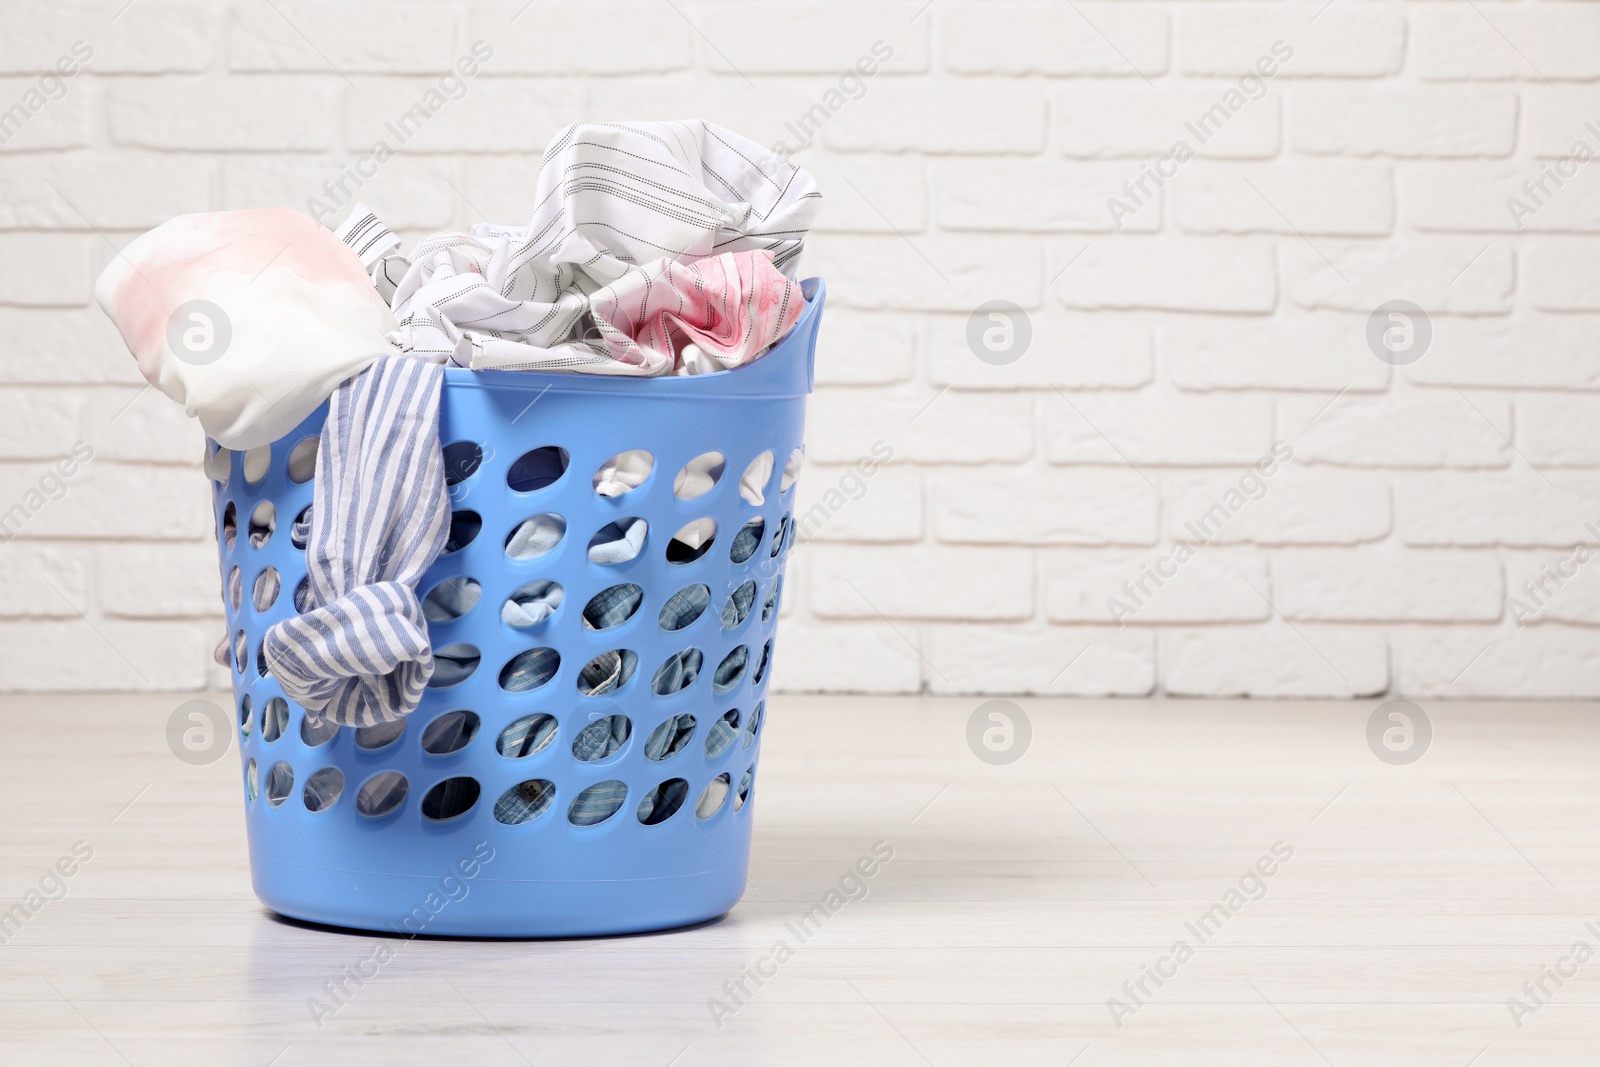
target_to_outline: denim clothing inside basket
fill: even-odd
[[[637,556],[643,545],[647,532],[647,522],[640,518],[631,518],[608,524],[598,533],[588,549],[588,557],[593,563],[612,564],[628,562]]]
[[[753,605],[757,590],[754,581],[747,580],[734,590],[723,607],[721,621],[723,628],[732,629],[742,624],[747,617]]]
[[[582,762],[597,762],[617,753],[626,745],[631,735],[632,727],[631,720],[625,714],[613,714],[595,720],[587,724],[575,736],[572,747],[573,757]]]
[[[596,594],[583,609],[582,617],[585,628],[591,630],[604,630],[621,624],[635,613],[643,598],[643,591],[640,586],[629,583],[609,587]]]
[[[585,788],[572,803],[568,813],[569,822],[581,826],[595,825],[608,819],[620,809],[625,801],[627,793],[626,783],[618,780],[609,780]]]
[[[503,793],[496,803],[494,811],[494,818],[503,824],[516,825],[536,819],[552,806],[555,798],[555,788],[553,783],[542,779],[534,779],[520,783]]]
[[[694,714],[682,713],[671,717],[659,725],[646,739],[644,749],[646,758],[653,761],[664,760],[687,748],[696,728],[696,720]]]
[[[708,587],[703,584],[697,584],[678,591],[664,604],[658,616],[659,626],[668,631],[675,631],[683,629],[698,620],[709,604],[711,595]]]
[[[630,650],[621,649],[605,652],[595,657],[579,671],[578,689],[584,696],[599,696],[618,690],[628,683],[637,667],[637,655]]]
[[[520,653],[505,665],[499,679],[500,687],[508,692],[516,693],[532,691],[548,683],[560,667],[560,654],[552,648],[536,648]]]
[[[652,680],[652,692],[662,696],[673,694],[693,684],[699,673],[703,663],[703,654],[700,650],[691,648],[671,655],[659,666]]]
[[[501,619],[506,625],[516,628],[526,628],[534,626],[548,619],[561,605],[564,595],[562,587],[556,582],[545,580],[537,580],[525,584],[513,592],[502,606]]]
[[[540,514],[525,520],[516,527],[508,537],[505,548],[506,555],[514,559],[534,559],[554,549],[565,534],[566,522],[561,516],[552,514]]]
[[[382,359],[335,390],[323,429],[314,488],[315,512],[306,558],[312,609],[269,628],[264,643],[264,659],[287,696],[320,717],[349,726],[369,726],[398,718],[414,709],[435,673],[435,661],[415,584],[445,544],[450,516],[437,428],[443,368],[411,360]]]

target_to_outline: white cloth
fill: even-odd
[[[284,208],[179,216],[135,239],[106,268],[94,286],[97,302],[115,323],[145,378],[199,419],[207,436],[229,449],[246,450],[283,438],[326,399],[337,385],[381,357],[399,354],[385,338],[396,327],[392,316],[352,249],[302,213]]]
[[[558,133],[546,151],[534,192],[535,211],[528,226],[476,225],[467,233],[441,233],[420,242],[391,300],[400,326],[392,338],[404,353],[479,369],[537,369],[632,375],[670,373],[672,368],[620,362],[594,325],[592,302],[604,288],[624,283],[616,293],[646,294],[663,269],[660,261],[685,261],[737,251],[766,250],[781,275],[793,281],[805,235],[822,201],[808,173],[757,144],[714,125],[693,121],[575,124]],[[360,205],[343,229],[377,233]]]
[[[612,497],[621,496],[643,484],[653,469],[653,455],[646,450],[629,450],[614,457],[601,466],[593,480],[594,490],[599,496]]]

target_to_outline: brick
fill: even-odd
[[[914,234],[927,228],[929,217],[925,163],[919,158],[890,156],[832,155],[810,152],[798,163],[808,171],[827,195],[826,206],[813,229],[818,232]]]
[[[360,0],[346,0],[336,5],[321,3],[275,3],[271,5],[234,7],[228,37],[231,70],[252,72],[279,71],[358,73],[414,72],[447,72],[456,60],[455,20],[449,6],[431,3]]]
[[[106,615],[133,618],[194,617],[220,618],[224,615],[216,545],[206,541],[169,543],[108,545],[99,548],[100,604]],[[256,577],[253,569],[243,577],[247,597]]]
[[[1161,11],[1115,3],[1083,3],[1064,8],[1053,5],[986,4],[979,7],[950,9],[943,14],[941,53],[946,69],[966,74],[1025,74],[1123,76],[1159,75],[1167,69],[1169,61],[1169,23]]]
[[[1342,698],[1376,695],[1389,688],[1389,652],[1382,632],[1316,626],[1265,625],[1182,631],[1162,636],[1162,677],[1168,695],[1199,697]]]
[[[1077,463],[1193,466],[1254,463],[1272,448],[1272,402],[1265,397],[1099,393],[1068,397],[1056,395],[1046,397],[1045,448],[1051,463]]]
[[[1400,71],[1406,36],[1405,16],[1387,9],[1367,10],[1364,5],[1325,9],[1311,25],[1309,12],[1301,6],[1285,11],[1273,11],[1254,6],[1209,6],[1184,12],[1179,17],[1177,33],[1179,67],[1185,74],[1239,77],[1247,71],[1275,70],[1274,78],[1339,77],[1380,77]]]
[[[1189,165],[1169,186],[1173,221],[1184,231],[1211,234],[1276,233],[1290,235],[1377,236],[1391,232],[1395,214],[1392,171],[1385,164],[1338,160],[1320,160],[1312,162],[1288,162],[1269,165],[1197,161]]]
[[[1600,78],[1600,54],[1591,46],[1600,27],[1600,14],[1587,4],[1549,3],[1530,6],[1490,2],[1462,8],[1450,4],[1420,8],[1414,16],[1414,66],[1425,80],[1522,80],[1526,81],[1585,80]]]
[[[1062,153],[1069,157],[1146,159],[1167,156],[1180,141],[1202,158],[1235,159],[1266,159],[1277,155],[1280,145],[1281,106],[1277,96],[1262,97],[1235,111],[1227,110],[1226,121],[1216,109],[1227,89],[1175,89],[1142,85],[1097,87],[1076,85],[1058,92],[1055,111]]]
[[[1600,659],[1594,655],[1594,631],[1588,628],[1560,626],[1532,626],[1519,630],[1484,627],[1419,628],[1398,634],[1396,649],[1398,687],[1410,696],[1450,699],[1491,698],[1589,698],[1600,689]]]
[[[1159,535],[1160,491],[1128,468],[1088,468],[1068,471],[991,469],[943,474],[933,481],[934,533],[940,541],[954,543],[1058,545],[1154,544]]]
[[[860,312],[831,306],[823,317],[817,346],[816,379],[818,385],[873,385],[890,384],[907,380],[912,374],[916,349],[915,326],[906,316],[889,313]]]
[[[1600,231],[1600,164],[1567,164],[1565,176],[1554,171],[1559,162],[1537,164],[1517,162],[1491,163],[1474,162],[1419,164],[1406,174],[1401,184],[1401,199],[1407,218],[1418,231],[1445,232]]]
[[[1579,141],[1591,152],[1595,150],[1600,137],[1590,125],[1600,127],[1600,85],[1544,85],[1521,87],[1522,143],[1528,155],[1544,159],[1566,158],[1572,155]]]
[[[1272,249],[1265,244],[1231,239],[1134,238],[1093,241],[1075,262],[1070,262],[1082,246],[1064,246],[1052,252],[1047,270],[1059,278],[1049,288],[1066,307],[1089,309],[1103,308],[1237,312],[1265,312],[1274,309],[1277,297],[1276,271]]]
[[[1306,466],[1288,463],[1267,478],[1245,470],[1176,476],[1169,484],[1166,513],[1168,536],[1178,540],[1275,545],[1334,545],[1376,541],[1386,536],[1392,528],[1389,485],[1367,473]]]
[[[393,151],[430,153],[541,152],[554,135],[581,115],[582,88],[568,81],[479,77],[466,82],[465,94],[454,98],[436,95],[436,78],[375,78],[362,81],[361,91],[349,95],[345,145],[351,149],[370,150],[380,140]],[[527,178],[530,195],[537,172]]]
[[[311,200],[335,209],[332,220],[341,220],[357,200],[368,203],[392,229],[438,230],[449,227],[459,200],[449,183],[467,189],[454,162],[400,155],[382,164],[371,178],[364,178],[347,164],[291,158],[280,160],[253,159],[247,163],[228,161],[222,165],[222,202],[226,211],[285,206],[310,213]],[[527,179],[538,167],[522,171],[525,201]],[[495,219],[515,218],[515,214],[496,214]],[[468,191],[474,203],[480,203],[477,193]]]
[[[1312,314],[1269,318],[1216,319],[1210,316],[1169,316],[1157,327],[1158,345],[1167,379],[1182,389],[1194,391],[1263,389],[1338,392],[1384,390],[1390,379],[1390,366],[1373,357],[1366,345],[1364,321],[1352,315]]]
[[[1123,184],[1140,176],[1132,165],[1121,163],[1079,163],[1048,160],[1026,160],[999,170],[986,161],[962,160],[939,165],[934,172],[938,219],[943,230],[1050,232],[1152,232],[1160,228],[1159,190],[1149,202],[1151,209],[1121,218],[1107,207],[1110,199],[1124,197]]]
[[[1506,613],[1517,626],[1536,626],[1551,622],[1568,622],[1589,625],[1600,624],[1600,566],[1596,566],[1600,525],[1598,521],[1581,532],[1572,545],[1557,549],[1503,552],[1506,569]]]
[[[896,459],[916,463],[978,464],[998,461],[1013,462],[1028,458],[1033,450],[1033,401],[1027,396],[946,392],[942,395],[844,389],[817,390],[808,413],[807,456],[819,463],[851,463],[872,453],[874,445],[891,448]]]
[[[11,460],[52,459],[71,455],[72,444],[81,437],[86,396],[82,393],[60,388],[12,389],[0,393],[0,459]]]
[[[1464,86],[1327,85],[1295,87],[1289,99],[1291,142],[1296,151],[1317,155],[1382,156],[1401,158],[1502,157],[1511,154],[1516,140],[1517,95],[1498,89]]]
[[[11,528],[27,539],[54,538],[198,539],[209,535],[213,521],[206,481],[193,470],[173,467],[124,466],[96,459],[80,465],[65,481],[64,489],[54,488],[60,479],[47,462],[0,463],[0,517],[16,514],[13,509],[20,506],[30,513]]]
[[[737,88],[709,93],[705,76],[685,74],[660,74],[642,77],[614,76],[588,79],[582,118],[592,121],[633,122],[640,117],[640,100],[650,101],[650,113],[659,116],[696,116],[727,128],[771,149],[781,142],[792,156],[817,139],[817,122],[831,122],[835,114],[824,105],[821,112],[815,111],[825,93],[813,79],[762,77],[751,85],[737,79],[718,79]],[[859,105],[857,101],[845,100],[837,110],[848,110]]]
[[[98,389],[86,397],[77,432],[94,447],[97,460],[182,464],[199,477],[199,461],[205,447],[205,437],[198,420],[187,415],[183,407],[155,389],[141,387]]]
[[[973,154],[1038,153],[1045,144],[1047,99],[1041,90],[1026,84],[919,81],[914,83],[882,81],[875,83],[865,98],[845,104],[822,128],[822,141],[828,148],[845,151],[924,152],[935,154]]]
[[[1600,389],[1600,317],[1581,315],[1534,315],[1499,318],[1441,317],[1433,320],[1433,350],[1449,354],[1447,360],[1427,356],[1400,372],[1410,381],[1425,384],[1532,389],[1539,388]]]
[[[764,4],[745,9],[738,18],[729,18],[725,8],[695,18],[708,68],[719,73],[758,74],[830,74],[836,76],[835,90],[844,95],[856,93],[867,72],[907,74],[927,71],[929,64],[928,27],[932,20],[916,19],[922,0],[885,0],[871,4],[817,3]]]
[[[800,540],[857,542],[917,542],[924,533],[922,474],[917,470],[889,464],[862,464],[845,467],[807,466],[800,480],[793,514]]]
[[[978,358],[970,344],[968,334],[970,316],[936,316],[928,319],[924,331],[927,349],[927,374],[933,383],[967,390],[984,389],[1006,390],[1059,387],[1064,389],[1135,388],[1149,383],[1153,376],[1153,346],[1150,325],[1136,316],[1115,314],[1079,314],[1049,308],[1027,316],[1031,339],[1024,353],[1012,363],[994,364]],[[980,316],[979,330],[998,324],[996,320]]]
[[[1398,527],[1402,540],[1409,545],[1514,546],[1564,546],[1583,536],[1584,523],[1596,518],[1594,501],[1600,493],[1600,476],[1565,471],[1553,486],[1533,471],[1515,468],[1504,472],[1470,472],[1438,471],[1405,475],[1397,485]]]
[[[65,88],[54,88],[56,82],[51,82],[48,94],[36,78],[0,78],[0,152],[34,151],[80,147],[88,144],[90,135],[90,95],[83,80],[78,78],[61,83]]]
[[[1548,311],[1600,311],[1600,291],[1594,284],[1595,272],[1600,269],[1600,243],[1580,241],[1561,241],[1529,245],[1524,252],[1525,285],[1529,303],[1536,308]]]
[[[0,334],[12,340],[0,353],[0,382],[21,384],[142,383],[137,367],[109,318],[96,305],[69,308],[0,307]]]
[[[1274,558],[1276,608],[1288,619],[1319,621],[1494,621],[1501,616],[1504,587],[1499,562],[1491,552],[1407,550],[1388,545],[1349,549],[1294,549],[1279,551]]]
[[[904,626],[898,631],[888,623],[831,622],[820,624],[796,620],[786,623],[774,648],[771,688],[777,692],[911,693],[919,691],[923,666],[914,631]]]
[[[466,10],[463,50],[475,41],[486,41],[493,49],[493,57],[484,64],[486,74],[571,75],[611,75],[648,72],[657,73],[686,69],[692,64],[695,34],[689,21],[666,5],[658,8],[612,3],[587,3],[580,8],[545,4],[522,11],[522,5],[471,5]],[[594,47],[596,40],[605,40],[605,48]]]
[[[212,166],[201,160],[114,157],[95,154],[51,160],[16,160],[0,173],[0,228],[54,230],[143,229],[156,226],[177,215],[209,210]]]
[[[333,145],[338,80],[239,76],[221,80],[178,78],[119,80],[109,86],[104,104],[111,138],[115,145],[207,151],[324,151]]]
[[[0,623],[0,642],[9,652],[0,662],[0,690],[16,692],[55,691],[113,692],[132,691],[182,691],[199,689],[205,682],[210,651],[217,639],[214,623],[103,620],[92,624],[82,619],[70,621],[35,621]]]
[[[808,271],[828,279],[830,298],[852,308],[951,311],[970,312],[975,304],[991,299],[1006,299],[1026,309],[1039,306],[1042,266],[1036,240],[1006,236],[963,237],[935,235],[913,237],[821,235],[808,243]]]
[[[1013,548],[941,547],[930,546],[890,547],[811,545],[809,551],[811,570],[810,603],[814,614],[821,618],[907,618],[972,620],[1024,619],[1033,615],[1034,570],[1031,552]]]
[[[69,618],[81,615],[89,605],[91,573],[88,552],[76,547],[18,541],[14,543],[0,541],[0,617],[21,618]]]
[[[1046,617],[1055,622],[1078,622],[1117,626],[1179,623],[1261,621],[1270,616],[1271,581],[1265,556],[1252,550],[1219,547],[1166,545],[1136,552],[1084,550],[1045,553],[1041,559]]]
[[[67,69],[73,69],[72,59],[79,59],[79,69],[99,74],[149,74],[173,72],[196,72],[208,69],[213,62],[212,33],[215,17],[206,5],[143,3],[129,7],[124,0],[108,0],[98,4],[30,5],[25,17],[12,18],[0,56],[0,71],[39,73],[55,69],[58,60],[67,59]]]
[[[1519,449],[1529,461],[1540,466],[1600,466],[1600,441],[1593,432],[1594,425],[1600,424],[1600,398],[1577,396],[1533,396],[1518,400],[1516,407],[1517,440]]]
[[[1286,400],[1279,405],[1278,435],[1293,443],[1298,461],[1359,467],[1462,468],[1507,466],[1511,459],[1511,406],[1506,400],[1484,396],[1469,397],[1454,390],[1437,393],[1419,392],[1367,397],[1345,396],[1329,402],[1314,398]]]
[[[1301,308],[1352,311],[1367,315],[1389,300],[1407,299],[1431,314],[1503,314],[1513,309],[1514,269],[1512,250],[1503,244],[1480,241],[1422,241],[1378,246],[1320,240],[1313,249],[1299,242],[1286,245],[1284,267],[1287,296]]]
[[[39,233],[0,234],[0,303],[40,307],[74,307],[86,303],[92,295],[90,244],[96,237]]]
[[[1019,627],[984,625],[928,625],[923,628],[923,641],[930,666],[925,672],[930,692],[945,694],[981,694],[1000,693],[1084,696],[1145,696],[1155,686],[1155,655],[1153,634],[1100,628]]]

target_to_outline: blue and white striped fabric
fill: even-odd
[[[416,583],[444,546],[451,522],[437,425],[444,368],[417,360],[387,357],[342,384],[333,392],[319,447],[307,554],[309,597],[302,614],[274,625],[265,637],[265,661],[286,694],[316,718],[358,728],[393,721],[415,709],[436,667]]]

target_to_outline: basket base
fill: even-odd
[[[515,938],[587,937],[657,931],[696,924],[727,914],[743,895],[743,878],[736,870],[724,869],[683,876],[611,881],[551,881],[495,879],[485,876],[441,886],[438,880],[391,874],[334,870],[259,860],[252,863],[253,887],[262,904],[285,917],[319,924],[398,935]]]

